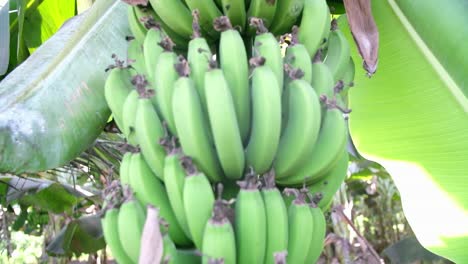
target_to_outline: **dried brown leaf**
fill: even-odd
[[[344,3],[351,32],[356,43],[360,54],[363,59],[363,66],[369,76],[373,75],[377,70],[379,41],[379,35],[377,27],[371,11],[371,0],[344,0]]]

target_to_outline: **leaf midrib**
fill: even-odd
[[[458,103],[465,113],[468,113],[468,101],[461,89],[439,61],[414,28],[395,1],[396,0],[387,0],[390,6],[395,14],[399,19],[403,26],[407,31],[409,35],[420,50],[424,57],[428,60],[430,64],[440,77],[442,81],[446,84],[450,92],[455,99]]]

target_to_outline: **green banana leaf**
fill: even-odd
[[[8,38],[0,37],[5,44],[0,45],[0,51],[7,50],[9,44],[9,57],[7,63],[7,70],[2,71],[0,66],[0,80],[4,78],[1,75],[7,74],[24,61],[38,47],[55,33],[65,21],[72,17],[76,14],[77,6],[76,0],[18,0],[14,1],[10,1],[9,9],[10,9],[9,23],[0,22],[0,35],[3,27],[6,27],[6,33],[9,33]],[[0,6],[2,5],[0,0]]]
[[[66,20],[75,15],[76,11],[76,0],[44,0],[39,3],[34,2],[31,6],[30,10],[25,10],[26,8],[27,0],[20,0],[20,15],[23,18],[18,20],[18,29],[19,39],[24,40],[30,53],[33,53],[38,47],[55,33]],[[33,6],[37,4],[37,8]]]
[[[401,194],[404,212],[420,243],[428,249],[457,263],[468,263],[468,70],[468,2],[464,0],[441,1],[431,0],[376,0],[372,2],[372,11],[380,33],[379,66],[376,74],[370,78],[366,77],[363,69],[356,71],[355,87],[350,90],[349,101],[352,112],[350,116],[350,131],[354,142],[358,150],[365,158],[378,162],[388,170]],[[362,61],[354,47],[353,56],[356,62]],[[353,41],[348,29],[344,29],[348,35],[348,40]]]
[[[9,36],[9,0],[0,0],[0,76],[4,74],[7,71],[9,62],[9,45],[10,41]]]
[[[130,33],[127,25],[126,6],[122,1],[106,0],[99,0],[86,12],[65,23],[61,30],[46,42],[30,57],[3,80],[0,84],[0,173],[12,173],[35,172],[58,167],[70,161],[91,145],[101,132],[108,119],[110,112],[105,102],[104,93],[105,69],[114,62],[111,56],[113,52],[120,58],[125,58],[126,50],[125,36]]]
[[[73,256],[73,254],[78,255],[85,253],[89,254],[94,253],[99,250],[105,248],[106,244],[102,233],[101,222],[101,215],[86,215],[68,222],[46,247],[46,252],[51,256]]]

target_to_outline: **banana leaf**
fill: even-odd
[[[100,215],[85,215],[71,221],[66,224],[47,246],[45,250],[51,256],[67,256],[71,257],[74,254],[78,256],[83,253],[89,254],[94,253],[99,250],[105,248],[106,244],[102,232]]]
[[[360,69],[356,73],[355,85],[349,92],[349,103],[352,110],[349,123],[352,138],[358,150],[365,158],[378,162],[388,170],[401,194],[403,208],[407,219],[421,244],[428,249],[457,263],[468,263],[468,98],[468,26],[468,2],[464,0],[441,1],[431,0],[373,0],[372,9],[380,34],[379,66],[376,74],[371,78],[366,77],[364,70]],[[355,48],[353,52],[354,61],[361,61]],[[348,28],[343,30],[347,32],[349,41],[353,40]]]
[[[0,5],[0,76],[4,74],[7,71],[9,62],[9,45],[10,41],[9,36],[9,1],[0,0]]]
[[[106,76],[105,69],[114,62],[111,56],[113,52],[120,58],[126,57],[126,37],[130,32],[127,25],[126,6],[122,1],[106,0],[99,0],[86,12],[65,23],[57,34],[44,43],[35,53],[6,77],[0,84],[0,173],[18,173],[28,172],[32,173],[58,167],[67,163],[91,145],[101,132],[109,117],[110,113],[105,101],[103,88]]]
[[[94,191],[94,192],[78,186],[74,186],[69,184],[56,182],[48,179],[26,178],[14,176],[0,176],[0,204],[8,204],[16,201],[24,205],[32,205],[46,211],[57,214],[64,213],[70,213],[75,209],[77,205],[85,199],[99,199],[99,193]]]
[[[42,0],[36,8],[31,7],[30,10],[26,10],[27,0],[20,0],[19,2],[21,3],[18,24],[18,38],[25,42],[28,49],[29,53],[33,53],[38,47],[54,34],[66,20],[76,14],[76,0]]]

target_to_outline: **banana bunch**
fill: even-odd
[[[134,197],[106,211],[103,220],[105,238],[119,263],[137,263],[146,205],[159,208],[160,215],[168,225],[164,243],[169,248],[168,263],[176,263],[181,258],[190,263],[316,263],[322,250],[326,223],[323,212],[329,207],[334,194],[345,179],[348,165],[346,115],[350,112],[346,107],[346,93],[354,78],[354,64],[351,59],[349,45],[330,14],[325,0],[279,1],[210,1],[154,0],[149,7],[128,6],[130,27],[134,36],[129,37],[126,62],[118,60],[110,67],[105,86],[105,96],[116,124],[128,143],[120,165],[120,185]],[[197,250],[199,258],[178,256],[181,248]],[[133,228],[125,229],[119,220],[123,210],[122,222],[131,222]],[[274,35],[289,32],[287,37],[279,39]],[[178,16],[167,14],[173,10],[179,10]]]
[[[237,181],[240,189],[237,195],[234,208],[230,208],[231,202],[219,198],[214,202],[212,214],[205,224],[200,251],[203,257],[203,263],[213,263],[213,261],[223,261],[215,263],[282,263],[281,258],[290,263],[315,263],[318,259],[322,250],[325,236],[326,224],[325,217],[322,210],[309,200],[309,193],[307,189],[302,190],[294,189],[285,189],[286,194],[294,193],[298,196],[291,204],[287,204],[280,191],[275,185],[274,172],[272,170],[260,177],[251,171],[246,176],[244,181]],[[257,179],[262,179],[261,185]],[[233,215],[232,219],[228,216]]]
[[[233,25],[243,36],[248,37],[255,35],[255,29],[249,25],[248,20],[251,17],[256,17],[262,19],[269,30],[276,35],[280,35],[288,32],[293,25],[298,21],[304,7],[304,0],[284,0],[280,1],[270,0],[206,0],[202,1],[194,0],[150,0],[147,6],[134,6],[134,11],[129,11],[130,23],[131,27],[137,29],[142,20],[148,22],[148,18],[160,24],[176,43],[182,40],[190,40],[192,33],[192,18],[191,13],[196,9],[200,14],[200,28],[209,43],[215,42],[219,40],[220,34],[213,26],[213,21],[220,16],[227,16]],[[139,32],[135,37],[142,40],[145,35]]]
[[[163,253],[163,259],[168,261],[168,263],[175,263],[179,264],[186,263],[200,263],[200,256],[194,250],[183,250],[177,249],[175,244],[168,232],[166,230],[167,223],[162,219],[154,216],[158,215],[147,213],[144,206],[135,198],[130,188],[124,187],[123,189],[117,182],[113,182],[105,191],[104,196],[105,203],[101,223],[104,236],[107,244],[110,249],[115,260],[119,263],[127,264],[138,263],[140,257],[140,253],[143,231],[145,223],[152,222],[160,226],[162,231]]]

